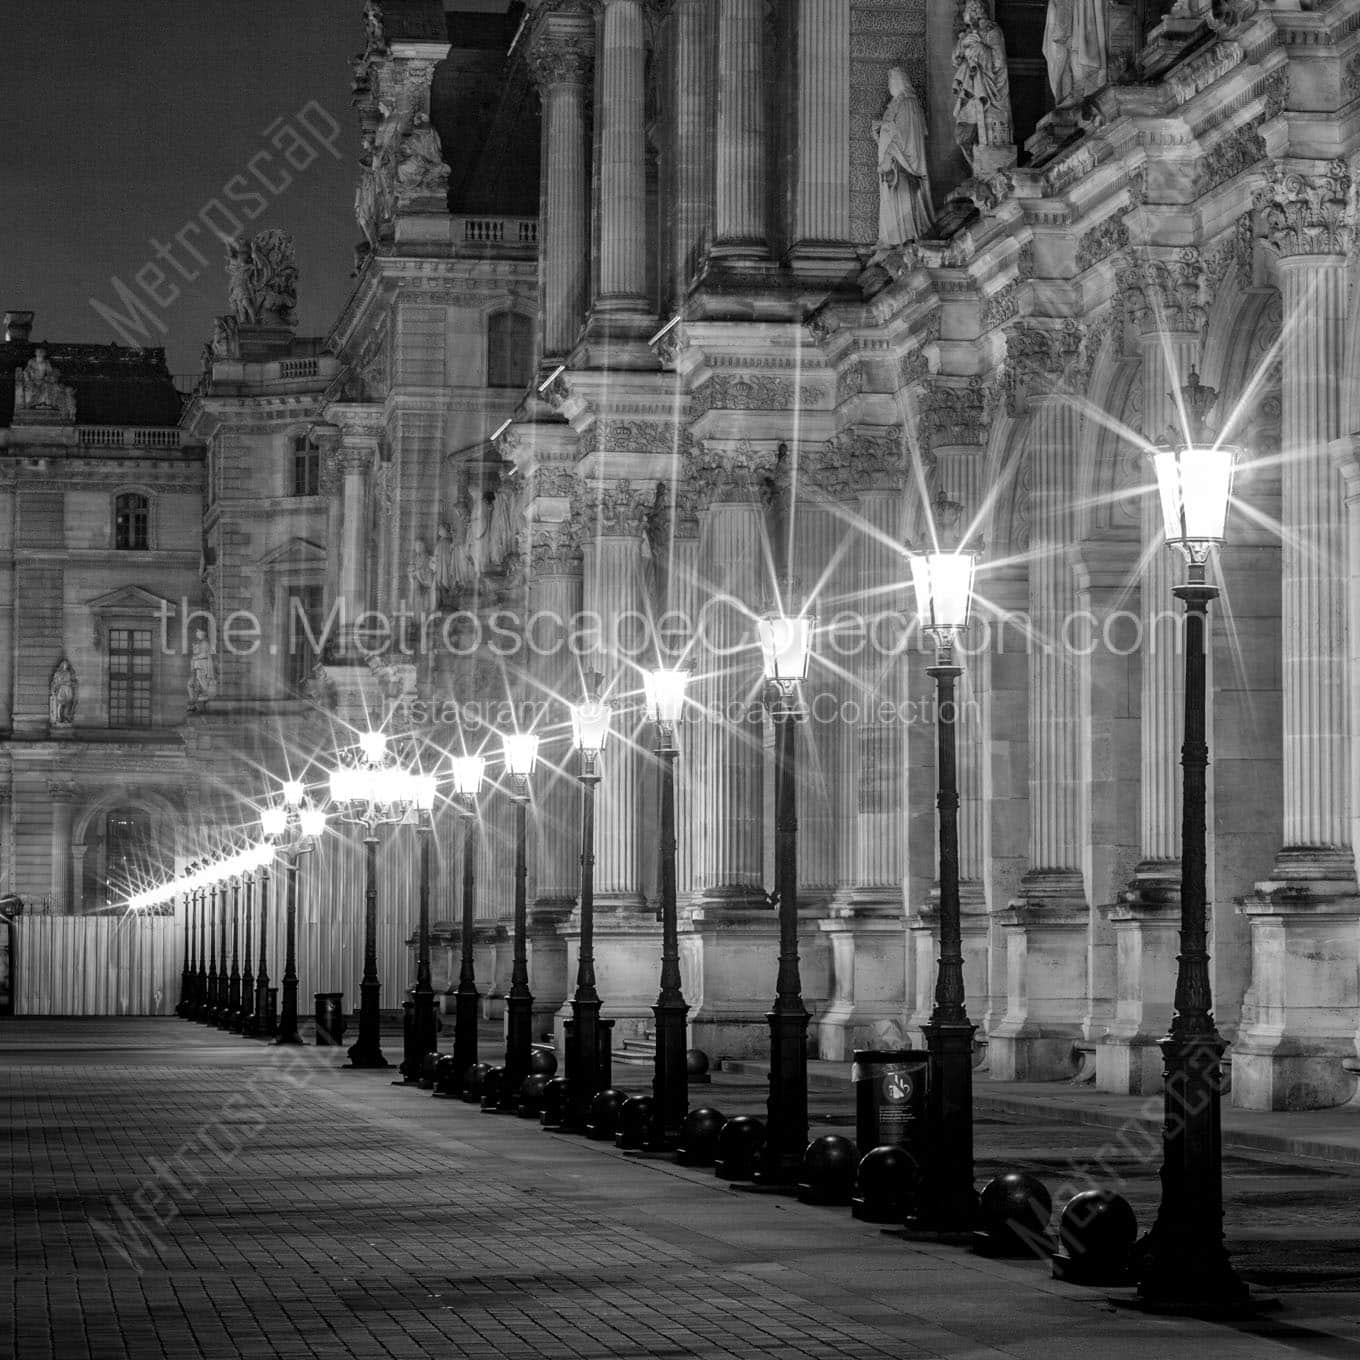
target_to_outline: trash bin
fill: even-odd
[[[853,1056],[852,1079],[856,1087],[856,1141],[862,1153],[881,1146],[901,1146],[908,1150],[923,1168],[929,1082],[929,1055],[927,1051],[906,1049],[888,1051],[856,1050]]]
[[[345,1029],[345,1020],[343,1010],[343,993],[315,993],[315,1006],[316,1046],[341,1046]]]

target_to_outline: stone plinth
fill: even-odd
[[[901,1047],[905,1037],[902,1021],[905,998],[906,943],[901,903],[833,906],[828,919],[818,922],[831,953],[831,998],[819,1022],[817,1055],[825,1061],[848,1061],[856,1048]]]
[[[569,975],[567,944],[561,933],[561,928],[571,915],[574,904],[571,899],[541,899],[530,906],[527,921],[527,947],[530,990],[533,995],[533,1035],[538,1038],[553,1031],[557,1012],[570,992],[568,985],[569,976],[574,981],[574,971]]]
[[[938,887],[927,904],[910,915],[907,936],[907,962],[912,1002],[908,1026],[913,1041],[924,1047],[924,1037],[920,1032],[929,1021],[933,1008],[938,975],[939,931]],[[961,937],[964,966],[965,1003],[973,1023],[980,1023],[988,994],[988,921],[984,896],[978,884],[960,884]]]
[[[634,904],[612,905],[596,901],[594,917],[594,948],[596,987],[602,1003],[602,1017],[614,1021],[613,1042],[619,1048],[625,1039],[639,1037],[651,1024],[660,981],[661,927],[652,910],[641,908]],[[571,1000],[575,990],[579,954],[580,914],[572,913],[557,929],[564,948],[566,991],[554,1021],[556,1041],[562,1043],[561,1024],[571,1017]]]
[[[1160,904],[1130,895],[1107,911],[1115,938],[1116,962],[1116,990],[1114,1016],[1097,1048],[1097,1086],[1099,1090],[1131,1094],[1149,1094],[1163,1089],[1163,1061],[1158,1044],[1168,1031],[1171,1020],[1179,937],[1178,895]]]

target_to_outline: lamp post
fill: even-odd
[[[676,727],[682,715],[688,674],[683,671],[659,668],[644,674],[647,717],[656,727],[656,753],[660,761],[659,832],[662,939],[660,987],[654,1008],[655,1034],[652,1122],[644,1145],[650,1151],[675,1147],[688,1111],[687,1006],[682,992],[678,942],[675,804]]]
[[[430,855],[433,836],[433,813],[432,806],[418,809],[419,865],[419,914],[418,919],[416,980],[411,992],[413,1004],[412,1021],[407,1036],[407,1045],[400,1070],[405,1084],[418,1084],[424,1055],[437,1048],[437,1029],[429,950]]]
[[[226,1005],[219,1022],[222,1028],[239,1031],[240,1023],[241,979],[238,954],[241,874],[234,871],[230,878],[231,900],[231,967],[227,985]]]
[[[275,1045],[297,1045],[303,1042],[298,1030],[298,978],[296,968],[296,924],[299,857],[311,851],[325,828],[326,813],[311,802],[301,781],[289,780],[284,784],[282,802],[268,808],[262,819],[265,834],[275,851],[286,855],[285,957],[278,1033]]]
[[[206,942],[208,931],[207,911],[206,866],[201,860],[191,878],[196,904],[197,928],[196,936],[197,946],[197,963],[195,975],[194,1000],[191,1018],[200,1021],[205,1018],[209,1001],[208,978],[206,966]]]
[[[477,1061],[478,1045],[477,1031],[479,999],[476,987],[473,948],[478,817],[477,800],[483,781],[486,761],[480,756],[462,756],[451,759],[451,777],[458,808],[464,822],[461,897],[461,938],[459,980],[455,997],[454,1063],[456,1089],[461,1090],[464,1074]]]
[[[243,942],[243,964],[240,983],[240,1001],[236,1031],[248,1035],[254,1011],[254,981],[251,963],[253,903],[256,872],[258,861],[254,856],[242,878],[245,894],[244,937]]]
[[[220,1005],[216,957],[218,886],[214,878],[209,878],[206,889],[208,928],[209,962],[206,978],[206,990],[205,1005],[200,1018],[204,1023],[213,1023]],[[207,872],[212,873],[211,867]]]
[[[1237,450],[1204,437],[1202,423],[1204,405],[1216,395],[1193,377],[1183,390],[1195,429],[1194,441],[1155,449],[1151,456],[1162,505],[1168,545],[1181,551],[1188,561],[1188,581],[1173,592],[1185,605],[1185,687],[1180,949],[1170,1032],[1161,1044],[1165,1068],[1161,1197],[1156,1220],[1135,1254],[1139,1296],[1148,1308],[1181,1311],[1230,1311],[1248,1304],[1248,1289],[1232,1268],[1223,1241],[1221,1142],[1221,1062],[1224,1046],[1213,1017],[1206,925],[1206,773],[1208,762],[1206,707],[1205,641],[1208,607],[1219,591],[1206,581],[1210,551],[1223,541]]]
[[[227,931],[227,884],[226,879],[220,864],[216,868],[217,875],[214,890],[217,895],[217,914],[220,945],[220,967],[218,972],[214,1008],[211,1020],[215,1027],[222,1027],[228,1006]]]
[[[269,1006],[269,977],[267,967],[267,947],[269,886],[272,857],[266,858],[262,856],[258,871],[259,903],[259,966],[255,978],[255,995],[253,1013],[244,1032],[252,1037],[273,1037],[275,1028],[274,1019]]]
[[[186,891],[181,894],[184,913],[184,941],[180,996],[176,1008],[176,1015],[185,1019],[191,1011],[193,981],[191,968],[192,894]]]
[[[510,782],[510,794],[515,806],[515,883],[512,974],[506,1005],[506,1041],[501,1111],[515,1110],[520,1086],[529,1073],[531,1061],[533,997],[529,987],[527,960],[527,810],[530,794],[529,781],[536,764],[539,738],[532,734],[514,734],[503,737],[504,763]]]
[[[956,770],[955,687],[962,670],[954,663],[953,644],[969,617],[975,559],[971,552],[935,551],[909,555],[922,631],[935,643],[936,661],[926,672],[936,682],[940,949],[934,1004],[929,1022],[923,1027],[930,1056],[930,1083],[927,1126],[929,1174],[923,1178],[921,1210],[913,1225],[932,1232],[967,1231],[976,1219],[973,1185],[972,1047],[975,1030],[966,1013],[959,897],[958,796]]]
[[[410,819],[413,813],[433,807],[434,777],[413,775],[402,767],[384,732],[366,732],[356,747],[341,753],[341,762],[330,774],[330,793],[342,819],[362,827],[365,851],[364,968],[360,986],[361,999],[358,1040],[348,1051],[351,1068],[387,1068],[388,1064],[380,1045],[380,984],[376,961],[377,873],[378,830],[381,826],[399,824]]]
[[[798,942],[796,753],[798,724],[803,717],[799,688],[808,671],[815,620],[806,615],[791,617],[777,610],[759,620],[758,627],[767,685],[767,702],[775,728],[775,897],[779,923],[779,957],[776,1000],[767,1017],[770,1027],[770,1084],[767,1109],[767,1139],[758,1179],[769,1184],[784,1184],[796,1179],[807,1143],[807,1031],[810,1017],[802,1002]]]
[[[566,1074],[570,1085],[566,1127],[577,1131],[584,1130],[592,1099],[601,1087],[600,1054],[600,999],[596,986],[593,944],[593,905],[595,850],[595,792],[600,780],[600,760],[609,734],[611,715],[609,706],[594,697],[581,704],[571,706],[572,737],[579,754],[578,779],[581,785],[580,926],[576,983],[572,1003],[571,1031],[566,1050]]]

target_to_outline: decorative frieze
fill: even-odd
[[[826,388],[812,384],[797,384],[792,380],[761,373],[739,373],[734,375],[716,374],[695,391],[692,400],[692,414],[695,419],[711,410],[788,410],[823,406],[827,397]]]
[[[1202,159],[1196,178],[1196,193],[1203,195],[1265,159],[1269,153],[1266,143],[1255,125],[1249,125],[1232,134],[1210,148]]]
[[[902,428],[894,426],[874,428],[848,428],[824,443],[803,446],[799,463],[799,480],[836,500],[847,500],[866,490],[901,487],[906,479],[905,437]]]
[[[1115,214],[1106,218],[1082,236],[1077,245],[1075,261],[1078,272],[1084,271],[1126,247],[1130,241],[1127,223],[1122,215]]]

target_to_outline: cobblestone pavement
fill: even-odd
[[[340,1072],[335,1050],[266,1048],[174,1020],[61,1022],[0,1020],[1,1119],[10,1193],[0,1241],[10,1306],[0,1328],[0,1354],[27,1360],[91,1357],[703,1357],[876,1360],[880,1357],[1193,1357],[1354,1356],[1360,1353],[1360,1179],[1355,1168],[1232,1157],[1226,1163],[1230,1241],[1242,1270],[1281,1298],[1279,1312],[1237,1325],[1144,1316],[1111,1302],[1119,1293],[1056,1283],[1038,1260],[990,1261],[957,1248],[907,1243],[836,1210],[729,1188],[708,1174],[560,1135],[390,1084],[391,1074]],[[1038,1169],[1055,1191],[1098,1165],[1103,1184],[1117,1175],[1145,1223],[1156,1201],[1155,1160],[1144,1147],[1083,1126],[987,1120],[978,1124],[979,1176],[1005,1163]],[[762,1092],[752,1079],[719,1079],[701,1098],[730,1112],[759,1108]],[[833,1094],[814,1101],[817,1129],[837,1128],[849,1118],[849,1101]],[[619,1084],[644,1089],[645,1070],[619,1071]]]

